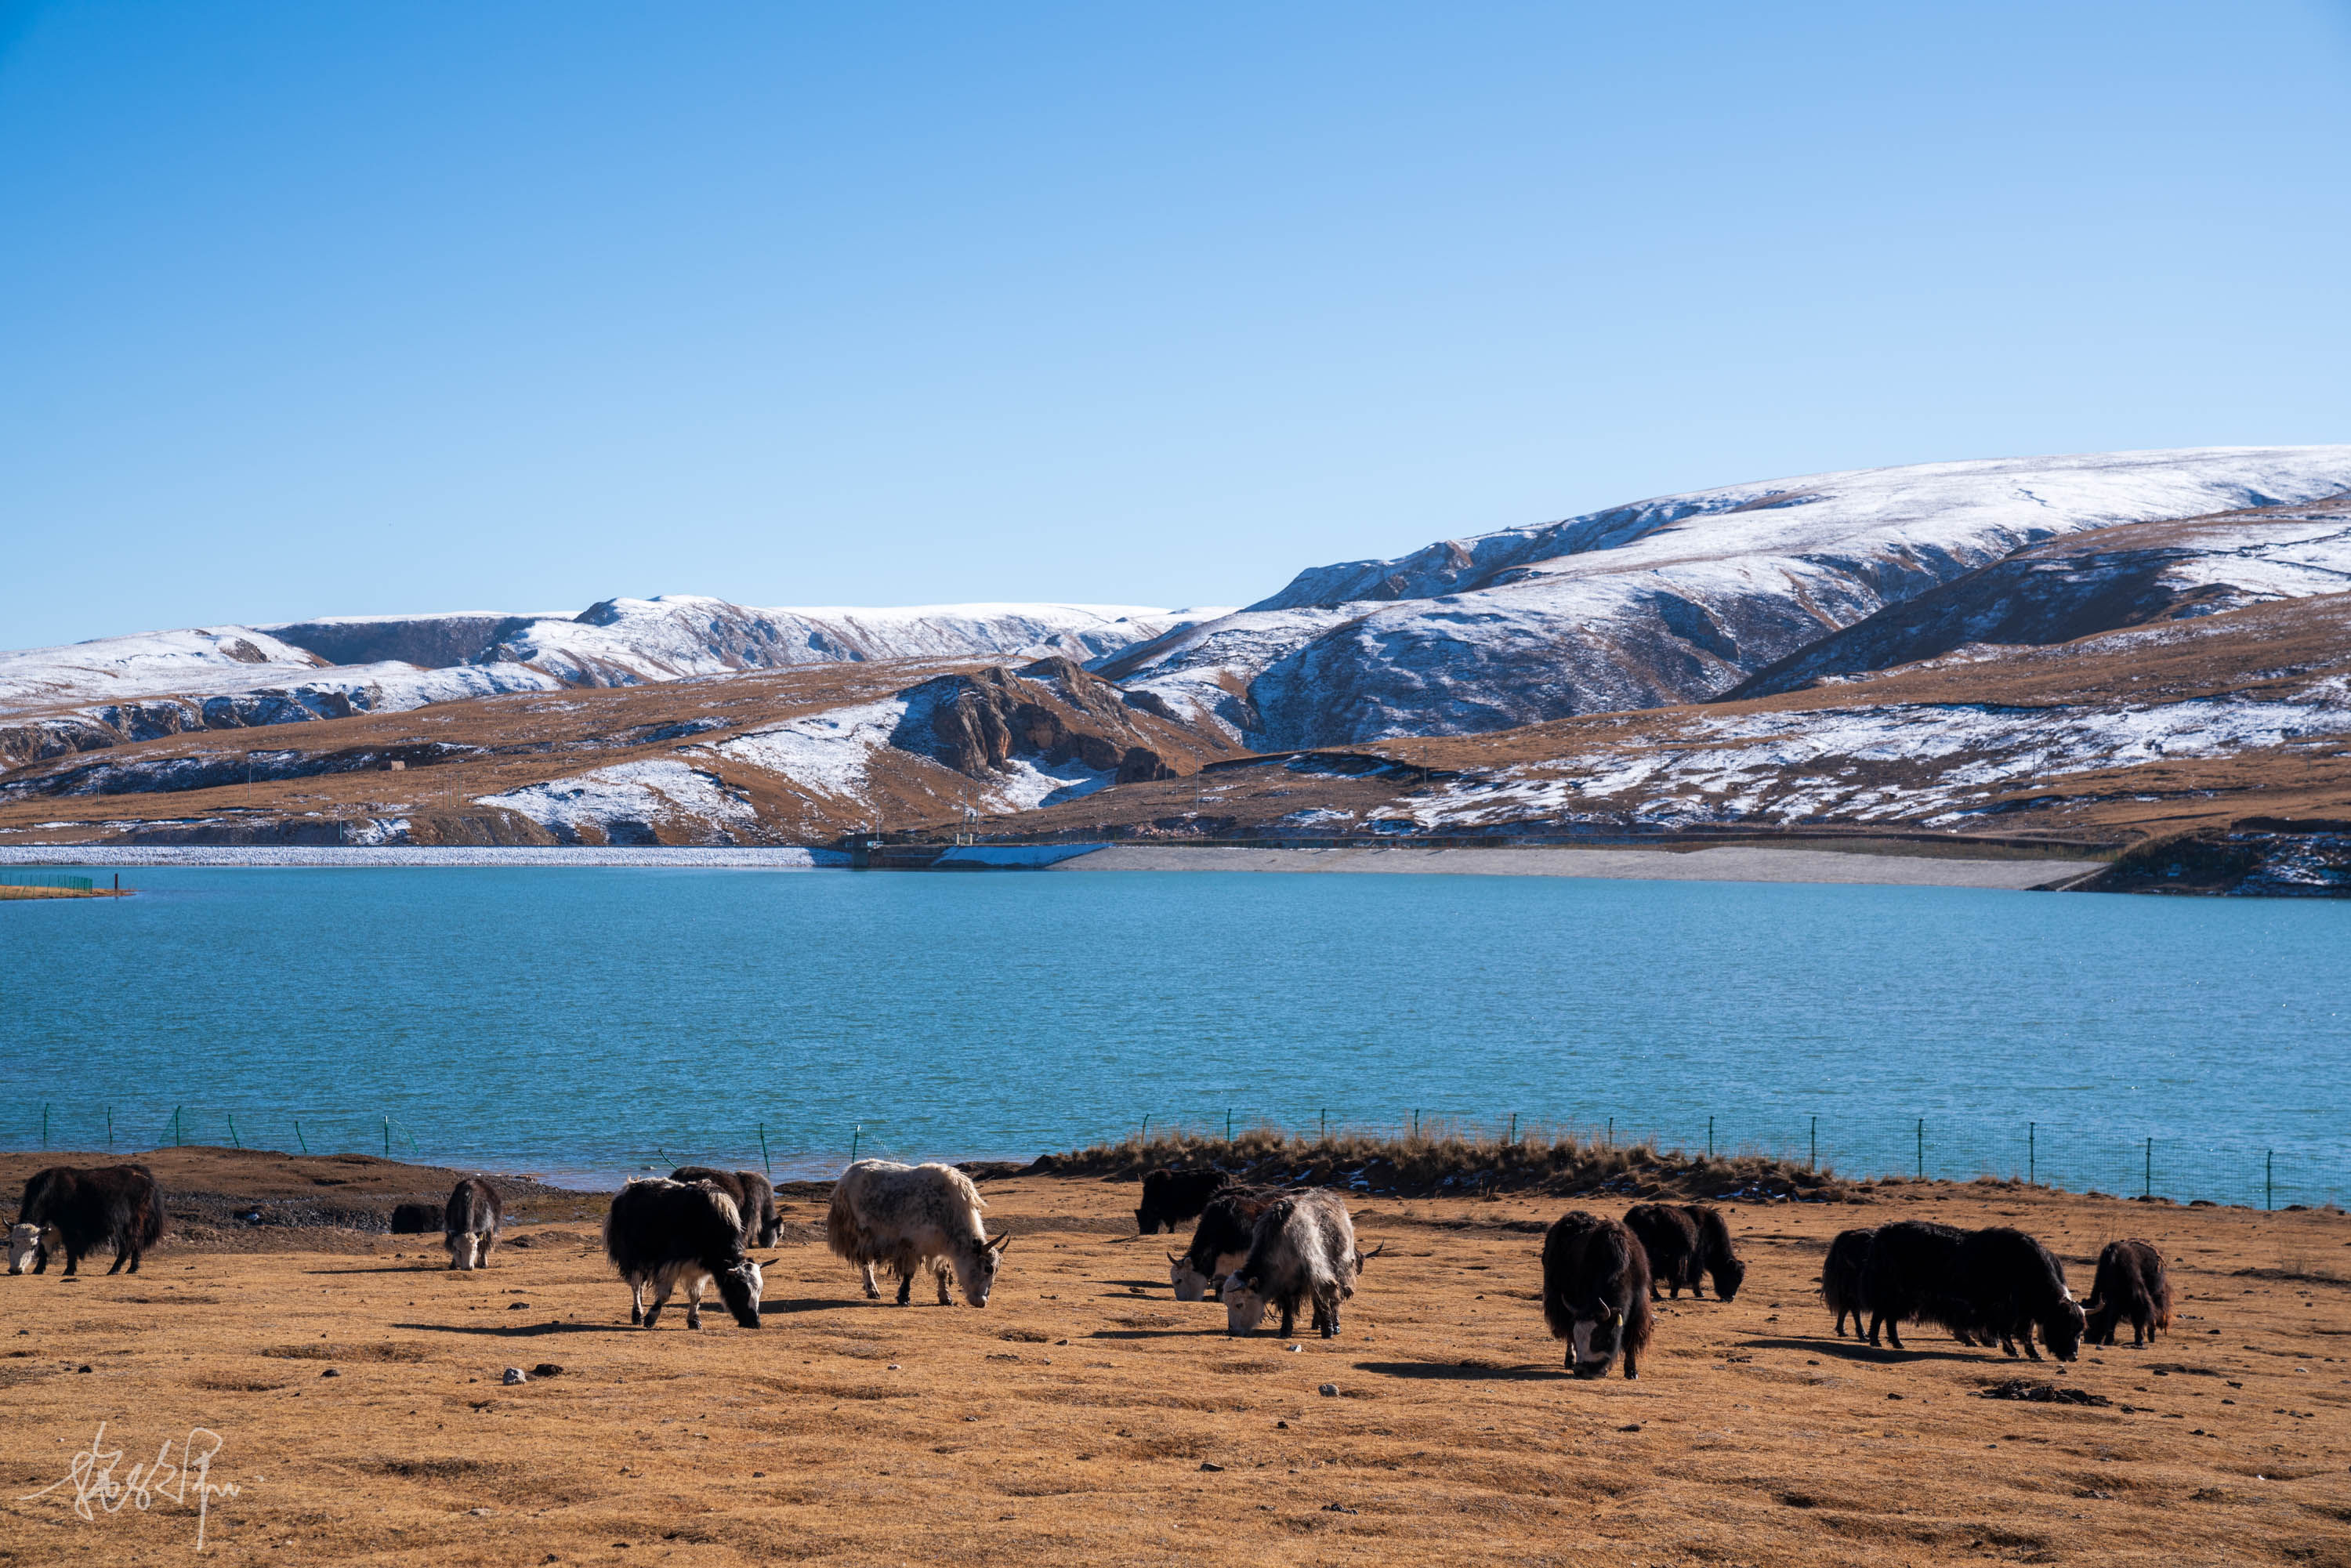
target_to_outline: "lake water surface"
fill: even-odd
[[[118,1148],[204,1141],[339,1149],[394,1155],[607,1183],[685,1159],[756,1166],[762,1123],[778,1175],[828,1173],[849,1155],[1025,1158],[1154,1126],[1395,1129],[1419,1116],[1479,1131],[1568,1126],[1702,1148],[1761,1149],[1820,1159],[1855,1175],[1914,1169],[1947,1176],[2026,1171],[2030,1123],[2039,1178],[2071,1187],[2139,1192],[2151,1136],[2156,1192],[2260,1204],[2271,1149],[2281,1206],[2351,1193],[2351,904],[2038,894],[1920,888],[1588,881],[1545,877],[1109,873],[935,874],[647,869],[150,869],[126,873],[135,899],[0,904],[0,1146],[50,1147],[103,1148],[109,1107]]]

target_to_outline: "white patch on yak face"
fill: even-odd
[[[1591,1320],[1578,1320],[1573,1323],[1572,1340],[1575,1360],[1580,1364],[1589,1362],[1592,1358],[1592,1341],[1596,1323]]]
[[[1176,1301],[1186,1302],[1198,1302],[1205,1300],[1210,1282],[1209,1278],[1193,1267],[1187,1256],[1171,1255],[1170,1280]]]
[[[1237,1273],[1227,1275],[1222,1294],[1228,1312],[1228,1333],[1238,1338],[1253,1333],[1262,1322],[1269,1303],[1263,1295],[1250,1289],[1242,1277]]]
[[[18,1275],[28,1271],[38,1260],[42,1243],[40,1228],[31,1224],[18,1224],[12,1228],[7,1239],[8,1275]]]

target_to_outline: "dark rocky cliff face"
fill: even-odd
[[[1163,737],[1152,732],[1165,722],[1143,719],[1121,690],[1058,655],[1012,671],[999,668],[942,677],[906,693],[912,706],[906,722],[893,737],[893,746],[927,756],[968,777],[983,779],[1019,754],[1055,767],[1073,762],[1098,771],[1114,772],[1118,783],[1176,777],[1179,770],[1162,753]]]

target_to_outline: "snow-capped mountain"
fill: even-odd
[[[1402,559],[1346,563],[1303,571],[1283,591],[1229,616],[1180,629],[1099,666],[1180,711],[1199,711],[1259,749],[1348,744],[1411,734],[1468,734],[1594,712],[1636,709],[1713,698],[1823,638],[2026,548],[2089,529],[2312,503],[2351,490],[2351,445],[2151,452],[1956,463],[1819,475],[1661,497],[1547,525],[1440,542]],[[2257,593],[2322,592],[2316,576],[2269,572]]]
[[[990,603],[876,609],[755,609],[701,595],[608,600],[576,616],[487,612],[321,619],[308,622],[154,632],[0,655],[0,720],[23,715],[0,736],[0,765],[203,728],[236,727],[387,712],[511,692],[633,685],[806,664],[922,658],[1096,658],[1222,611],[1179,612],[1133,606]]]

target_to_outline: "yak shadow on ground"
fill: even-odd
[[[2011,1359],[1995,1350],[1989,1353],[1959,1346],[1934,1349],[1876,1347],[1847,1341],[1799,1338],[1754,1338],[1738,1342],[1741,1349],[1797,1350],[1834,1356],[1845,1362],[1870,1364],[1895,1364],[1930,1360],[1959,1361],[1995,1366],[2010,1364],[2029,1365],[2036,1364],[2022,1355]],[[2044,1362],[2039,1364],[2055,1366],[2055,1363]]]
[[[645,1332],[639,1326],[622,1324],[604,1324],[554,1322],[527,1324],[477,1325],[403,1322],[390,1325],[401,1329],[512,1339],[563,1334],[590,1333],[635,1334]]]
[[[1402,1361],[1367,1361],[1353,1363],[1354,1369],[1379,1375],[1415,1380],[1458,1381],[1576,1381],[1564,1368],[1548,1368],[1520,1365],[1492,1365],[1437,1362]]]
[[[836,1298],[802,1298],[780,1300],[763,1300],[759,1309],[761,1316],[784,1315],[820,1311],[852,1309],[871,1304],[864,1301]]]
[[[1198,1328],[1092,1330],[1085,1337],[1101,1340],[1141,1340],[1161,1338],[1228,1337],[1222,1326],[1205,1326]],[[1287,1343],[1272,1339],[1271,1343]],[[1248,1337],[1272,1337],[1269,1336],[1243,1336]]]

